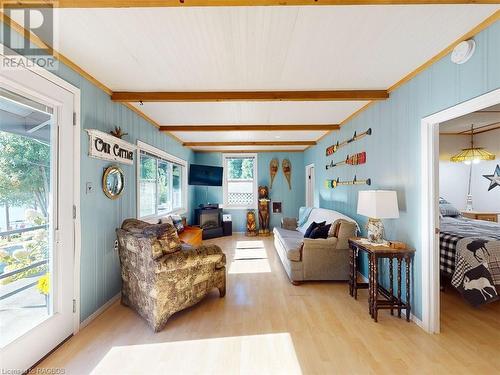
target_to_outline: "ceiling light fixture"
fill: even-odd
[[[495,155],[488,151],[483,148],[477,147],[474,146],[474,129],[472,124],[471,129],[471,147],[469,148],[462,149],[462,151],[455,155],[450,158],[451,162],[463,162],[468,165],[472,163],[476,164],[481,161],[488,160],[495,160]]]
[[[494,160],[496,156],[490,152],[482,148],[474,147],[474,129],[472,124],[471,126],[471,147],[464,149],[456,155],[452,156],[450,160],[453,162],[462,162],[470,166],[469,170],[468,187],[468,193],[466,199],[466,211],[473,211],[473,204],[471,190],[472,168],[473,164],[477,164],[483,160]]]

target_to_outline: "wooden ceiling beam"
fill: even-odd
[[[164,125],[159,127],[159,131],[176,132],[208,132],[231,131],[328,131],[339,130],[340,126],[337,124],[303,124],[301,125]]]
[[[316,141],[229,141],[227,142],[184,142],[183,145],[187,147],[212,147],[235,146],[307,146],[316,145]]]
[[[29,7],[33,7],[40,6],[40,3],[49,4],[56,8],[119,8],[142,7],[189,7],[198,6],[205,7],[228,6],[289,6],[328,5],[332,6],[353,5],[397,5],[462,4],[496,4],[497,0],[15,0],[0,0],[0,4],[14,4]]]
[[[296,153],[303,152],[305,149],[266,149],[243,150],[235,149],[224,150],[204,149],[193,149],[194,152],[205,153],[221,152],[222,153],[257,153],[270,152],[277,153],[275,152],[284,153]]]
[[[113,92],[111,97],[113,101],[120,102],[208,102],[231,101],[347,101],[370,100],[385,100],[390,96],[386,90],[325,90],[323,91],[224,91],[202,92]]]

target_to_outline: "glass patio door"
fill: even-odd
[[[0,329],[1,367],[3,372],[28,369],[73,332],[74,260],[73,185],[73,94],[31,71],[22,69],[1,71],[0,80]]]

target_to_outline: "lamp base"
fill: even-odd
[[[384,242],[383,239],[383,235],[384,229],[382,221],[379,219],[369,218],[368,222],[366,226],[368,238],[369,241],[373,243],[379,244]]]

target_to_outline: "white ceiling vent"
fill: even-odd
[[[474,39],[463,41],[456,46],[453,50],[451,56],[451,62],[458,64],[463,64],[471,58],[474,53],[476,45]]]

